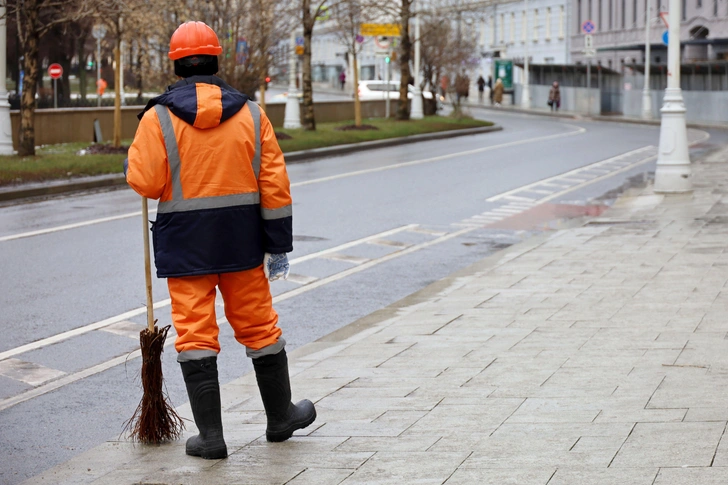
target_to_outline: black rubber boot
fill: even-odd
[[[217,357],[208,357],[203,359],[183,362],[180,363],[192,409],[194,419],[200,433],[188,439],[186,446],[186,454],[207,459],[221,459],[227,457],[227,448],[224,440],[221,413],[220,389],[218,380]]]
[[[303,400],[294,405],[291,401],[291,392],[286,351],[285,349],[276,354],[253,359],[254,368],[258,385],[266,412],[267,420],[266,439],[271,442],[281,442],[290,438],[295,430],[302,429],[313,423],[316,418],[316,412],[313,403],[309,400]]]

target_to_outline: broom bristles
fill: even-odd
[[[142,359],[141,377],[143,390],[143,396],[132,418],[124,424],[124,432],[130,429],[130,435],[133,440],[146,444],[158,444],[178,439],[184,427],[182,419],[173,408],[164,389],[161,356],[164,349],[164,345],[170,326],[160,329],[155,325],[153,333],[146,328],[140,332],[140,339]]]

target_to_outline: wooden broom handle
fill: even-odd
[[[146,299],[148,328],[150,332],[154,332],[154,316],[153,307],[152,284],[150,249],[149,234],[148,199],[142,196],[143,239],[145,266],[146,292]]]

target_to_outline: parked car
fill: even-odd
[[[360,100],[375,100],[386,99],[388,97],[393,100],[399,100],[399,82],[395,81],[386,82],[386,81],[371,80],[369,81],[359,81],[359,96]],[[433,98],[433,93],[429,91],[423,91],[423,97],[428,100]],[[412,99],[414,90],[413,85],[408,85],[408,99]]]

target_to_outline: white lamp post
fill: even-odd
[[[101,24],[98,24],[93,27],[92,36],[96,39],[97,43],[97,52],[96,56],[97,68],[97,79],[96,83],[97,89],[97,106],[100,107],[101,105],[102,96],[99,93],[99,83],[101,79],[101,41],[105,36],[107,32],[106,27]]]
[[[526,18],[525,26],[526,30],[525,35],[526,41],[525,45],[524,78],[522,89],[522,94],[521,107],[524,109],[531,109],[531,101],[529,80],[530,72],[529,55],[528,22],[529,13],[528,10],[528,0],[525,0],[525,6],[524,6]]]
[[[652,109],[650,85],[651,53],[650,33],[651,11],[651,7],[648,0],[645,23],[646,36],[645,49],[645,73],[642,106],[642,119],[652,119]]]
[[[659,148],[654,190],[658,193],[683,193],[692,191],[692,182],[685,115],[686,110],[684,104],[680,86],[680,34],[681,0],[670,0],[669,6],[668,53],[668,83],[661,111],[662,115]]]
[[[289,62],[289,80],[288,95],[285,108],[284,121],[284,128],[291,129],[299,129],[302,127],[300,119],[300,107],[298,97],[298,91],[296,85],[296,66],[297,62],[295,48],[296,50],[296,37],[295,32],[291,32],[291,52]]]
[[[413,75],[414,83],[413,95],[410,118],[413,119],[424,119],[422,95],[420,87],[420,17],[419,13],[416,13],[415,22],[415,47],[414,71]]]
[[[13,154],[12,129],[10,115],[10,106],[8,100],[8,94],[6,84],[6,46],[7,38],[6,15],[6,9],[4,6],[0,8],[0,154],[5,155]]]

